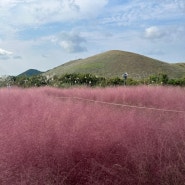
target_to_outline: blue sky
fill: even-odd
[[[44,71],[52,68],[74,59],[85,58],[109,50],[123,50],[138,53],[144,55],[170,63],[175,62],[185,62],[185,0],[103,0],[12,0],[0,0],[0,75],[16,75],[28,69],[32,68]]]

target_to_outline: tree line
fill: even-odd
[[[165,74],[159,73],[161,74],[152,75],[147,78],[143,79],[136,79],[128,78],[127,78],[126,82],[124,79],[117,77],[110,78],[100,77],[97,76],[92,74],[85,74],[74,73],[70,74],[66,74],[58,76],[57,75],[53,76],[50,76],[38,75],[27,77],[29,76],[8,76],[5,78],[0,78],[0,87],[8,87],[15,86],[27,88],[30,87],[35,87],[48,86],[61,87],[82,86],[89,86],[93,87],[98,86],[102,87],[111,86],[132,85],[143,85],[141,84],[150,85],[168,85],[181,86],[185,86],[185,78],[171,79]]]

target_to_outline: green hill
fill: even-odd
[[[71,61],[59,66],[44,73],[46,75],[60,75],[68,73],[90,73],[98,76],[111,77],[121,77],[124,72],[128,73],[130,78],[138,79],[144,78],[153,74],[163,73],[167,74],[171,78],[178,78],[184,76],[185,72],[185,63],[177,64],[171,64],[154,59],[141,55],[129,52],[121,51],[117,50],[109,51],[83,59]]]
[[[32,76],[41,74],[42,72],[35,69],[30,69],[18,75],[19,76]]]

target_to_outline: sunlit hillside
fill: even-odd
[[[162,73],[167,74],[171,78],[179,78],[184,76],[185,72],[184,63],[182,63],[183,66],[179,65],[175,65],[157,60],[141,55],[135,53],[113,50],[86,58],[68,62],[62,65],[50,70],[45,73],[45,75],[60,75],[68,73],[89,73],[100,76],[107,77],[121,77],[124,72],[128,73],[130,78],[138,79],[147,77],[153,74],[157,74]]]

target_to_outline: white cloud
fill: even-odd
[[[13,54],[12,52],[5,50],[0,48],[0,55],[3,56],[7,56]]]
[[[183,0],[162,0],[164,1],[158,0],[152,0],[148,1],[140,0],[131,0],[126,2],[121,5],[116,6],[107,11],[107,16],[104,16],[104,18],[102,22],[104,24],[116,24],[122,26],[127,26],[133,24],[144,24],[144,22],[155,20],[156,21],[160,21],[164,20],[165,21],[181,17],[184,17],[185,9],[185,1]]]
[[[58,37],[58,41],[57,41],[60,46],[66,51],[70,53],[74,53],[87,51],[87,49],[84,45],[84,44],[86,41],[83,37],[76,33],[63,33]]]
[[[56,46],[61,48],[65,51],[69,53],[78,53],[82,52],[87,51],[87,49],[86,45],[87,41],[86,39],[87,35],[86,34],[85,36],[83,32],[83,37],[79,32],[73,31],[71,32],[62,32],[58,34],[54,35],[52,35],[44,37],[41,38],[40,41],[38,39],[38,43],[42,44],[47,43],[47,45],[49,45],[51,44],[56,47]]]
[[[15,5],[22,0],[1,0],[0,3],[0,7],[8,7],[6,8],[11,7]]]
[[[90,0],[76,0],[76,2],[75,0],[76,4],[80,9],[81,15],[85,16],[89,15],[87,16],[91,16],[89,18],[93,16],[93,17],[98,15],[99,14],[100,14],[102,8],[104,8],[104,7],[108,2],[108,0],[92,0],[94,1]]]
[[[100,11],[108,2],[108,0],[100,0],[102,1],[96,0],[92,1],[92,0],[49,0],[18,0],[5,0],[0,3],[1,12],[0,15],[4,20],[8,20],[10,25],[11,24],[15,26],[23,26],[21,25],[28,26],[36,26],[48,23],[55,22],[59,22],[71,20],[87,19],[91,19],[92,17],[96,17],[102,11]]]
[[[145,37],[149,39],[158,39],[164,36],[166,34],[164,32],[157,27],[155,26],[151,26],[153,27],[146,28],[145,31]]]

